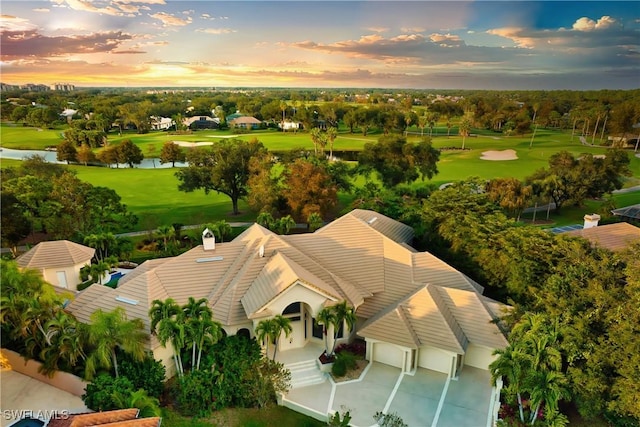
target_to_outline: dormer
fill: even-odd
[[[203,246],[205,251],[211,251],[215,250],[215,236],[211,230],[207,228],[203,231],[202,236],[202,240]]]

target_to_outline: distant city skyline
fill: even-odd
[[[640,89],[640,3],[633,1],[268,1],[76,0],[2,1],[0,24],[1,46],[0,81],[12,85],[65,82],[79,87],[239,87],[453,89],[555,90]]]

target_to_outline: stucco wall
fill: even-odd
[[[51,284],[58,287],[62,287],[58,280],[57,273],[59,271],[64,271],[66,276],[67,284],[66,289],[73,290],[73,291],[77,290],[77,286],[80,282],[79,276],[80,268],[91,261],[87,259],[87,262],[79,264],[72,266],[60,267],[56,267],[48,268],[43,270],[43,276],[46,281]]]
[[[18,353],[7,349],[2,349],[2,354],[7,360],[11,369],[15,371],[33,378],[60,389],[68,392],[76,396],[83,396],[87,383],[80,378],[70,373],[58,371],[51,377],[39,373],[38,370],[42,364],[34,360],[25,361]]]

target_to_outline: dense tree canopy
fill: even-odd
[[[383,137],[376,143],[367,143],[359,157],[359,166],[366,174],[374,170],[387,187],[393,187],[401,183],[409,183],[414,181],[419,177],[431,179],[438,172],[437,168],[440,152],[432,147],[430,139],[424,137],[419,143],[408,143],[405,137],[397,135]]]

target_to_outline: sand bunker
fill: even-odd
[[[498,151],[486,151],[482,153],[481,159],[484,160],[496,161],[511,160],[516,160],[518,159],[516,151],[511,149],[506,150]]]
[[[214,143],[212,142],[197,142],[177,141],[173,141],[174,144],[184,147],[195,147],[202,146],[211,145]]]

